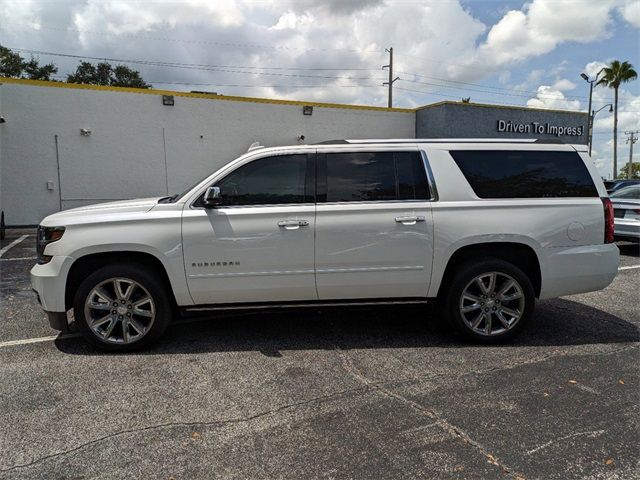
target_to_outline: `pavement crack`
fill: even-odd
[[[101,442],[125,435],[151,431],[165,428],[202,426],[203,427],[218,427],[228,425],[250,422],[254,420],[276,414],[294,408],[314,403],[327,401],[337,397],[357,392],[367,392],[371,388],[365,387],[352,388],[284,405],[246,417],[236,418],[226,420],[206,421],[180,422],[172,422],[122,430],[88,441],[70,449],[39,457],[28,463],[15,465],[5,469],[0,469],[0,473],[4,473],[16,470],[30,467],[41,462],[74,453],[87,447],[95,445]]]
[[[603,434],[606,430],[594,430],[592,431],[577,432],[555,439],[551,440],[531,450],[527,451],[527,455],[531,455],[552,445],[559,442],[572,438],[579,436],[588,436],[592,438],[598,437]]]
[[[470,437],[466,432],[451,423],[434,411],[427,408],[414,401],[407,398],[366,377],[353,363],[351,358],[346,351],[334,346],[334,348],[341,360],[344,369],[353,377],[368,388],[373,389],[386,396],[406,404],[413,409],[426,416],[447,433],[469,445],[485,457],[488,462],[500,468],[504,474],[520,479],[526,477],[522,474],[518,473],[512,468],[499,459],[484,446]]]

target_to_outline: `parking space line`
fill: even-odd
[[[22,235],[22,236],[12,242],[1,249],[0,250],[0,257],[9,250],[13,247],[17,245],[27,238],[30,235]]]
[[[31,260],[35,260],[38,258],[34,256],[31,257],[27,257],[9,258],[0,258],[0,261],[18,261]]]
[[[631,266],[627,266],[619,267],[618,269],[619,271],[624,270],[635,269],[640,268],[640,265],[633,265]]]
[[[31,338],[1,342],[0,343],[0,348],[22,345],[38,343],[46,342],[65,339],[76,338],[81,335],[78,333],[71,334],[63,334],[51,336]]]

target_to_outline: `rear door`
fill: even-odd
[[[327,151],[318,154],[315,263],[318,299],[396,298],[401,297],[426,297],[431,271],[433,244],[433,228],[431,210],[431,196],[425,162],[417,148],[402,146],[380,147],[382,148]]]

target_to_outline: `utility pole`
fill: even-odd
[[[627,178],[632,180],[633,176],[633,144],[638,141],[638,133],[640,133],[640,129],[635,131],[625,131],[625,133],[628,137],[626,143],[628,143],[630,148],[629,153],[629,158]]]
[[[393,78],[393,48],[392,47],[384,50],[389,53],[389,64],[382,67],[382,69],[389,68],[389,81],[382,84],[383,86],[388,85],[388,108],[392,108],[393,104],[392,95],[393,95],[392,90],[393,83],[401,77]]]

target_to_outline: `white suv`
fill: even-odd
[[[38,263],[31,271],[31,283],[54,329],[67,328],[66,311],[73,309],[77,326],[91,344],[110,350],[132,350],[148,346],[159,338],[175,315],[193,309],[247,306],[440,300],[445,314],[468,337],[486,343],[512,337],[531,319],[535,300],[606,288],[616,275],[619,251],[613,243],[613,211],[602,182],[589,157],[572,146],[529,140],[341,140],[314,145],[253,149],[177,196],[101,204],[62,212],[46,217],[38,229]]]

